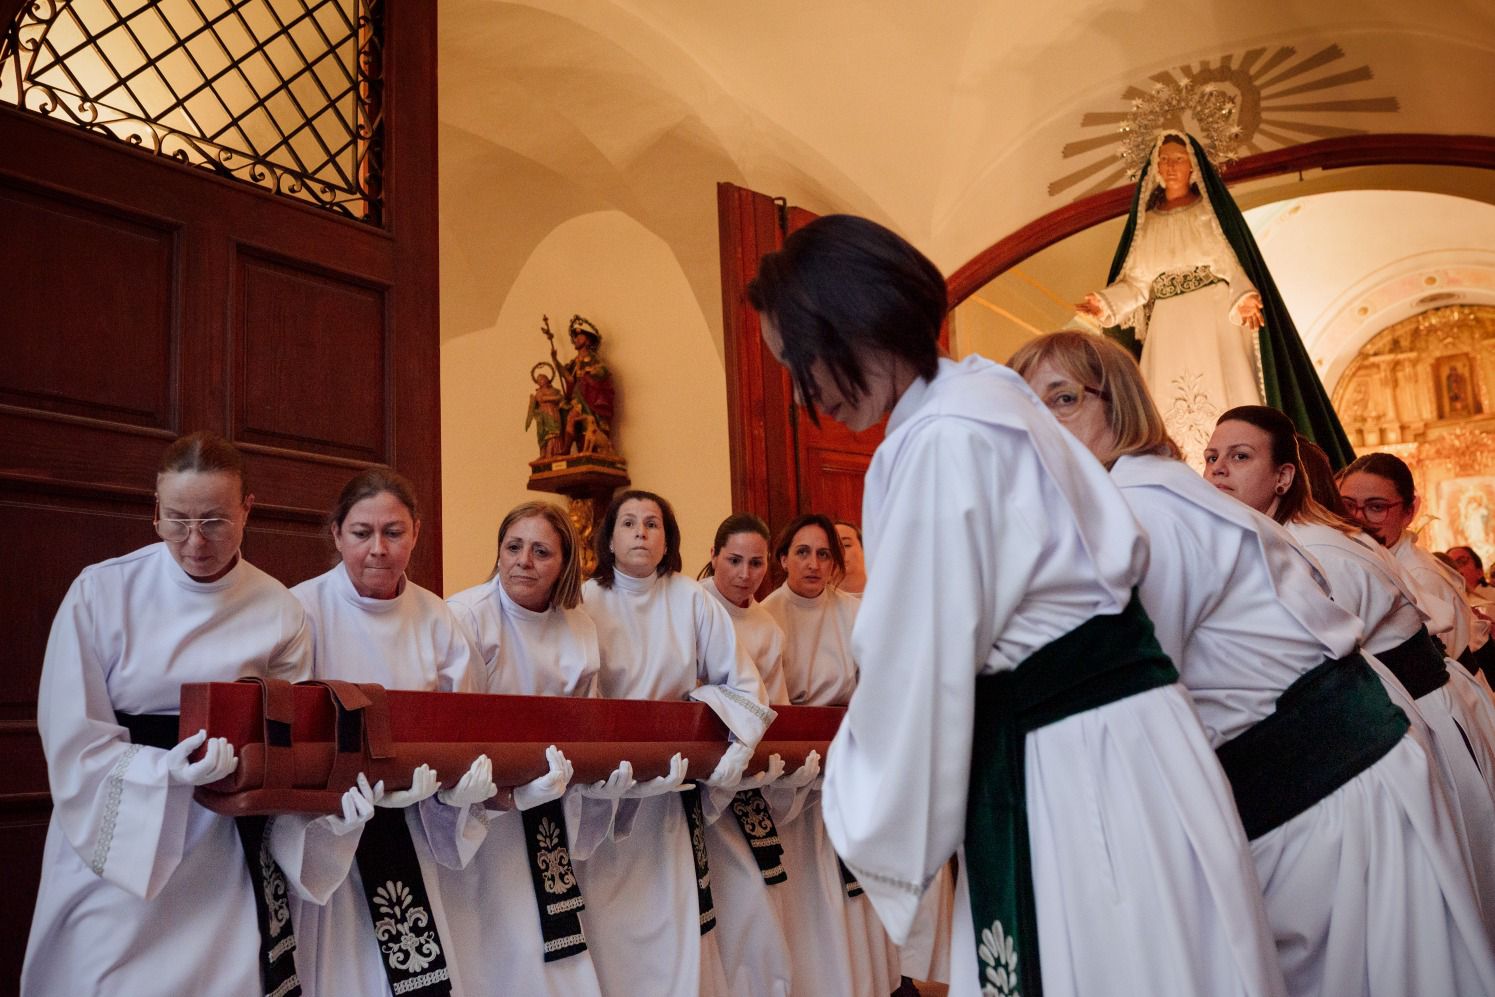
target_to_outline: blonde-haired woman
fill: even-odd
[[[452,928],[467,994],[515,994],[584,997],[601,992],[577,916],[583,900],[570,864],[588,851],[587,839],[605,835],[612,807],[599,808],[573,791],[564,802],[530,807],[522,789],[510,810],[485,815],[489,835],[464,870],[442,869],[441,890],[472,913]],[[551,503],[533,500],[512,508],[500,523],[494,569],[486,581],[449,597],[448,605],[476,644],[484,665],[479,691],[498,694],[579,697],[596,696],[599,653],[595,626],[580,606],[581,574],[580,545],[566,513]],[[536,879],[535,860],[542,856],[560,864]]]
[[[1010,362],[1063,424],[1104,463],[1151,540],[1149,566],[1139,590],[1162,645],[1177,665],[1228,777],[1243,820],[1287,988],[1292,995],[1400,995],[1414,993],[1491,993],[1495,985],[1495,960],[1445,799],[1435,787],[1428,757],[1408,732],[1408,722],[1359,653],[1362,623],[1323,590],[1312,562],[1280,525],[1211,487],[1180,460],[1132,357],[1112,342],[1085,333],[1063,332],[1040,337],[1021,348]]]

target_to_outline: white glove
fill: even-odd
[[[820,775],[820,757],[818,752],[812,750],[807,756],[803,765],[793,773],[781,779],[779,785],[785,788],[799,789],[810,785]]]
[[[215,782],[233,773],[237,769],[238,761],[233,748],[225,738],[220,737],[209,740],[205,730],[200,730],[169,749],[166,762],[169,780],[180,785],[200,786]],[[206,746],[203,758],[191,763],[188,757],[205,742]]]
[[[546,750],[546,757],[550,767],[546,774],[525,785],[515,787],[512,793],[517,810],[524,811],[561,798],[575,773],[573,765],[556,746],[552,745]]]
[[[413,770],[410,789],[382,793],[382,798],[376,800],[376,805],[387,808],[403,808],[420,802],[435,794],[441,786],[436,777],[436,772],[427,765],[423,764]],[[377,786],[382,790],[382,780]]]
[[[747,766],[751,760],[753,752],[748,746],[739,742],[729,744],[712,773],[705,780],[706,784],[715,788],[728,789],[735,787],[740,783]]]
[[[461,808],[487,800],[496,795],[498,788],[492,779],[492,764],[490,759],[485,753],[477,758],[455,786],[449,790],[444,789],[437,792],[437,798],[441,803],[451,806]]]
[[[644,798],[682,790],[688,788],[684,784],[688,762],[678,751],[672,757],[669,775],[656,778],[644,783],[637,783],[624,794],[631,798]]]
[[[624,759],[607,780],[579,786],[577,790],[582,796],[599,799],[616,800],[623,799],[636,784],[631,763]]]
[[[333,815],[325,818],[332,833],[340,837],[360,828],[372,818],[375,809],[383,795],[383,785],[382,781],[371,788],[365,774],[359,773],[356,784],[344,793],[341,799],[342,816]]]
[[[766,770],[750,777],[743,779],[737,786],[737,792],[749,791],[761,789],[776,782],[783,776],[785,769],[785,764],[781,756],[775,753],[769,756],[769,763]]]

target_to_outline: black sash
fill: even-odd
[[[1374,654],[1395,676],[1414,700],[1418,700],[1444,686],[1449,680],[1445,659],[1441,651],[1424,626],[1399,646]]]
[[[383,958],[383,968],[394,994],[446,995],[452,993],[448,967],[420,867],[403,809],[380,807],[363,829],[356,856],[370,917]]]
[[[679,793],[689,830],[697,881],[698,907],[700,914],[700,934],[705,935],[715,927],[716,919],[710,885],[709,863],[705,841],[704,820],[699,788],[694,786]]]
[[[1385,689],[1360,654],[1355,652],[1343,658],[1327,661],[1301,676],[1280,695],[1273,713],[1217,749],[1217,755],[1229,780],[1248,838],[1256,839],[1301,814],[1377,762],[1398,744],[1410,726],[1407,716],[1388,699]]]
[[[288,886],[283,873],[269,853],[269,818],[261,816],[235,818],[235,822],[251,882],[260,937],[260,969],[263,992],[269,997],[300,997],[302,989],[296,970],[294,955],[296,943],[288,905]],[[115,712],[115,721],[129,732],[131,743],[169,750],[179,742],[179,717],[175,715],[137,715]]]
[[[1471,675],[1476,675],[1483,670],[1488,678],[1495,674],[1495,637],[1491,638],[1476,651],[1466,648],[1465,652],[1457,659]]]
[[[735,794],[731,803],[732,812],[747,841],[765,883],[769,885],[776,885],[787,881],[787,874],[782,863],[783,848],[773,817],[761,790],[749,790]]]
[[[864,891],[855,875],[838,856],[837,862],[846,897],[853,898],[863,895]]]
[[[557,961],[586,951],[587,947],[579,915],[584,908],[583,897],[571,862],[563,805],[559,799],[521,812],[532,884],[540,921],[543,941],[543,961]]]

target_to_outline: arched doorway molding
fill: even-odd
[[[1444,135],[1407,133],[1346,136],[1316,141],[1246,157],[1232,164],[1225,178],[1232,185],[1249,180],[1316,169],[1395,165],[1456,166],[1495,170],[1495,137],[1479,135]],[[952,273],[947,282],[952,307],[1010,268],[1043,249],[1099,223],[1124,215],[1129,210],[1133,189],[1130,185],[1074,201],[1042,216],[997,241]]]

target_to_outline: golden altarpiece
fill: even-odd
[[[1423,499],[1415,526],[1428,550],[1443,550],[1458,544],[1470,544],[1489,565],[1495,553],[1495,307],[1450,305],[1423,312],[1384,329],[1363,347],[1334,388],[1333,403],[1357,453],[1384,451],[1401,456],[1411,468]]]

